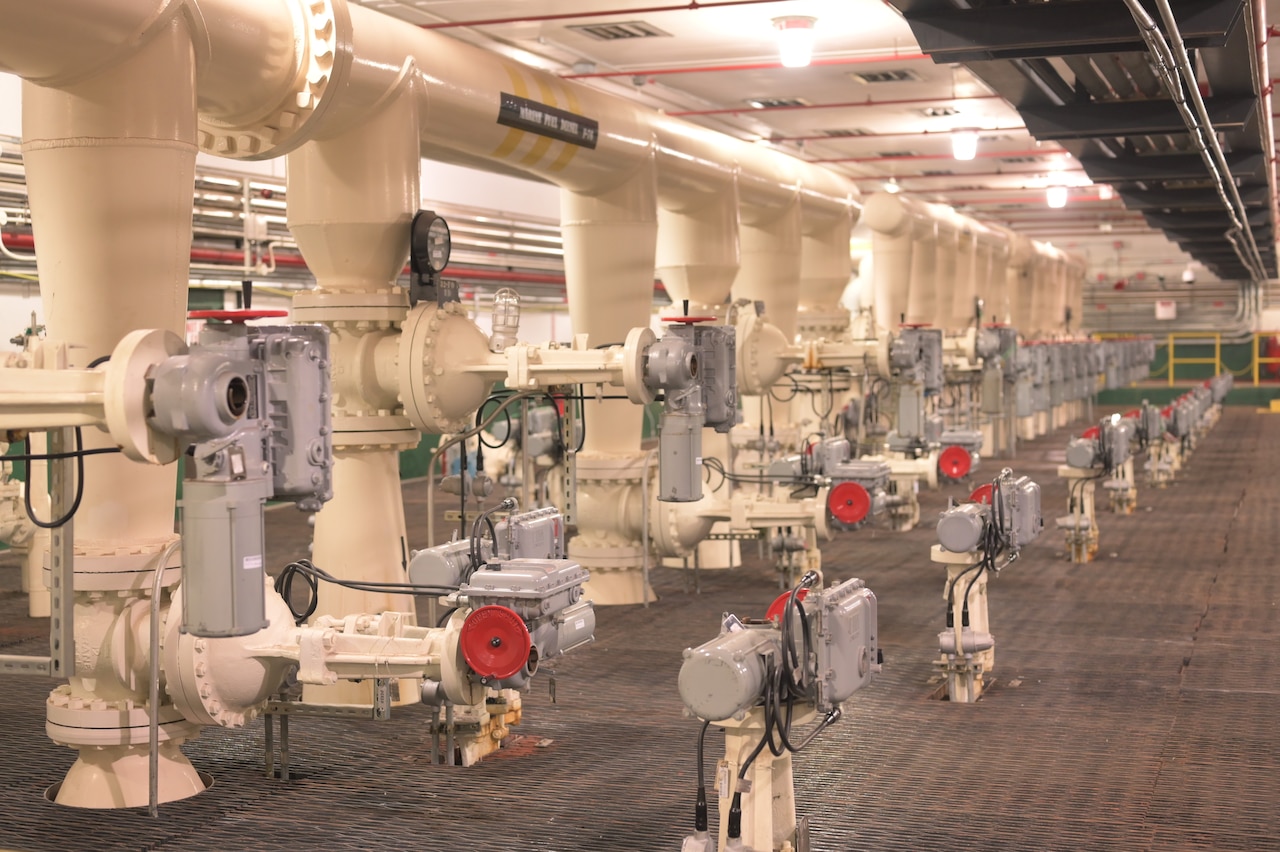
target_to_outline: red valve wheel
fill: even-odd
[[[766,620],[772,621],[776,624],[780,624],[786,608],[791,592],[787,591],[778,596],[771,604],[766,613]],[[803,601],[807,596],[809,590],[807,588],[798,590],[797,597],[798,601]]]
[[[501,680],[518,673],[528,660],[531,648],[531,638],[523,619],[511,609],[500,605],[487,605],[475,610],[466,618],[460,631],[459,642],[463,656],[470,668],[482,678]]]
[[[863,486],[855,482],[842,482],[831,489],[827,502],[828,508],[835,520],[841,524],[852,525],[862,522],[867,516],[872,506],[871,497]]]
[[[993,502],[993,496],[994,488],[992,483],[985,483],[974,490],[969,497],[969,502],[991,505]]]
[[[940,473],[949,479],[958,480],[969,474],[972,467],[972,458],[968,450],[960,446],[953,445],[945,448],[940,452],[938,460],[938,468]]]
[[[1091,426],[1082,433],[1081,437],[1085,439],[1098,439],[1100,435],[1100,428],[1097,426]]]
[[[284,310],[194,310],[188,312],[188,318],[195,320],[215,320],[240,323],[255,319],[288,317],[288,312]]]
[[[668,322],[690,324],[705,322],[714,322],[717,318],[714,316],[665,316],[659,318],[663,322]]]

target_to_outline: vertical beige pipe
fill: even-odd
[[[1010,312],[1008,274],[1010,248],[1007,242],[1000,239],[999,232],[992,232],[987,238],[990,242],[991,267],[988,279],[985,312],[992,322],[1003,323],[1010,323]]]
[[[711,314],[722,317],[727,299],[739,267],[738,201],[736,186],[731,179],[723,191],[708,198],[689,199],[687,203],[664,204],[657,209],[656,271],[677,309],[683,300],[690,300],[690,311],[698,315]]]
[[[831,218],[809,214],[802,201],[802,216],[803,226],[800,251],[800,273],[798,293],[798,331],[802,337],[824,337],[828,339],[841,339],[850,319],[848,311],[840,307],[839,301],[853,273],[850,238],[855,218],[851,207]]]
[[[876,326],[882,329],[895,329],[905,316],[909,291],[912,252],[911,219],[901,201],[893,194],[880,192],[870,196],[864,205],[863,218],[872,231],[873,278],[872,282]]]
[[[770,321],[781,330],[788,340],[794,339],[797,331],[798,296],[801,261],[801,230],[800,207],[797,200],[783,207],[767,211],[755,211],[745,208],[741,228],[742,254],[741,267],[733,283],[733,297],[763,301]]]
[[[331,329],[334,439],[334,496],[316,517],[312,560],[336,577],[377,582],[404,582],[407,553],[405,520],[398,464],[399,451],[417,445],[419,438],[395,397],[388,394],[376,377],[387,368],[375,361],[389,357],[388,341],[394,341],[408,308],[407,293],[394,285],[408,257],[410,222],[419,205],[418,115],[409,81],[376,113],[341,135],[305,144],[288,157],[289,226],[317,282],[317,290],[294,297],[296,320],[322,322]],[[404,595],[355,591],[331,584],[321,584],[316,615],[390,611],[414,612],[412,598]],[[307,701],[370,704],[371,684],[345,684],[308,690]],[[405,703],[416,697],[411,690],[400,690]]]
[[[561,219],[568,303],[574,333],[589,333],[592,347],[623,343],[629,330],[649,315],[652,303],[657,235],[656,179],[652,157],[643,167],[614,187],[595,194],[578,193],[566,190],[561,193]],[[641,414],[628,401],[606,401],[588,404],[589,425],[583,449],[594,452],[638,452],[641,431]]]
[[[1027,339],[1033,339],[1031,308],[1032,302],[1032,263],[1035,255],[1032,241],[1028,238],[1010,231],[1010,253],[1007,267],[1007,290],[1012,325]]]
[[[652,155],[642,167],[611,188],[590,195],[564,190],[561,194],[561,216],[568,301],[574,333],[588,333],[590,345],[599,346],[623,342],[630,328],[649,316],[652,303],[657,234],[656,172]],[[591,572],[586,594],[598,604],[638,603],[653,597],[641,574],[644,554],[635,510],[622,511],[625,506],[639,507],[640,484],[646,473],[641,445],[642,413],[626,400],[585,401],[585,434],[582,452],[578,454],[578,534],[570,542],[569,553]]]
[[[957,221],[953,217],[941,218],[936,222],[937,234],[934,253],[937,309],[933,318],[926,321],[939,328],[950,329],[955,327],[957,307],[964,299],[972,281],[972,250],[965,252],[962,243],[963,235]]]
[[[932,218],[924,218],[914,225],[912,233],[912,253],[910,281],[906,312],[906,322],[930,324],[936,320],[937,307],[936,262],[937,224]]]
[[[108,353],[125,334],[136,328],[161,328],[181,335],[184,327],[196,148],[195,57],[186,18],[170,15],[148,29],[141,44],[123,61],[57,89],[23,84],[23,148],[36,237],[40,245],[40,277],[49,338],[77,345],[71,356],[75,367]],[[105,646],[113,623],[140,602],[151,577],[149,561],[174,539],[175,469],[134,463],[118,454],[86,458],[83,500],[75,519],[77,587],[99,591],[76,593],[77,675],[50,696],[48,731],[54,739],[82,750],[57,794],[59,803],[87,807],[139,806],[147,803],[147,711],[147,685],[131,659],[120,659]],[[160,777],[161,802],[186,797],[204,789],[196,773],[176,746],[195,729],[165,725]],[[99,721],[80,721],[78,708],[100,701],[104,710],[120,709],[118,729],[101,729]],[[84,434],[86,448],[102,447],[110,441],[91,429]]]

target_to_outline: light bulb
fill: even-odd
[[[1099,200],[1107,201],[1112,200],[1115,196],[1115,190],[1110,184],[1102,184],[1098,186],[1098,196]]]
[[[1056,209],[1063,208],[1066,206],[1068,199],[1068,190],[1066,186],[1057,185],[1046,188],[1046,202],[1048,207]]]
[[[953,155],[956,160],[965,161],[974,159],[977,153],[978,139],[978,131],[970,129],[958,129],[952,131],[951,136]]]
[[[777,29],[781,64],[785,67],[792,68],[806,67],[811,63],[815,35],[814,30],[815,18],[806,16],[786,16],[773,19],[773,25]]]
[[[901,188],[896,179],[897,178],[891,178],[883,184],[883,191],[893,194],[901,193]]]

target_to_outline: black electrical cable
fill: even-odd
[[[112,355],[108,355],[100,356],[89,362],[85,369],[92,369],[110,360]]]
[[[84,455],[117,450],[86,451],[83,447],[82,429],[75,426],[76,451],[72,454],[59,453],[55,454],[43,454],[50,458],[72,456],[76,458],[76,490],[75,497],[71,506],[63,517],[48,522],[40,520],[35,514],[32,502],[32,483],[28,482],[23,489],[25,511],[32,523],[43,529],[56,529],[65,525],[73,518],[81,504],[84,492],[84,481],[85,477],[84,462]]]
[[[699,732],[696,749],[697,761],[697,793],[695,807],[695,831],[704,832],[708,831],[708,810],[705,787],[704,754],[705,737],[710,724],[710,720],[705,720]]]
[[[587,430],[583,392],[582,385],[578,384],[578,398],[579,402],[578,409],[578,419],[581,425],[581,432],[577,446],[574,452],[581,453],[585,444]]]
[[[299,625],[314,613],[318,602],[318,582],[322,581],[359,591],[382,593],[427,594],[449,594],[457,591],[458,587],[407,583],[392,583],[369,581],[353,581],[336,578],[306,559],[300,559],[286,565],[274,582],[274,588],[285,601]],[[292,584],[297,575],[303,577],[311,593],[311,598],[303,609],[296,609],[291,598]]]

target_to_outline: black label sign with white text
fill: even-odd
[[[594,149],[597,143],[598,121],[532,100],[503,92],[500,97],[499,124],[513,128],[527,131],[578,146]]]

